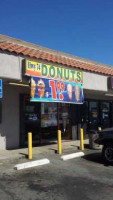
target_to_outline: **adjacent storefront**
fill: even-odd
[[[112,126],[112,113],[109,111],[112,110],[112,101],[101,101],[89,100],[87,101],[88,111],[88,119],[87,128],[90,129],[96,129],[97,131],[98,127],[102,127],[102,129],[107,128]]]

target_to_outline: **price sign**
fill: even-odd
[[[31,98],[30,100],[32,101],[47,102],[54,102],[71,103],[83,103],[83,89],[81,84],[79,83],[67,82],[58,80],[48,79],[36,77],[31,77],[31,90],[30,94]]]
[[[58,98],[60,100],[62,101],[64,98],[63,94],[61,93],[65,91],[64,90],[65,84],[62,82],[57,81],[55,85],[55,81],[51,80],[49,80],[49,85],[51,88],[52,99],[54,100],[55,99],[56,100]],[[57,92],[58,93],[58,97],[57,96]]]

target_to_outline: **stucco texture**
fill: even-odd
[[[2,108],[2,121],[0,125],[0,149],[9,149],[18,148],[19,146],[20,138],[19,129],[20,123],[19,116],[20,118],[19,107],[19,95],[23,93],[26,93],[26,95],[29,91],[29,89],[24,87],[14,86],[8,85],[4,85],[3,91]]]

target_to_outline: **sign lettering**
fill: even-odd
[[[48,79],[60,80],[70,82],[79,83],[83,84],[83,75],[81,71],[77,71],[69,68],[60,67],[47,64],[40,63],[36,61],[34,61],[26,60],[26,70],[25,74],[29,76],[40,77]]]

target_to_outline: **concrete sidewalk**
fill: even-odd
[[[28,148],[22,148],[24,149],[8,150],[0,150],[0,160],[3,160],[8,159],[6,160],[14,159],[18,159],[27,157],[28,153]],[[58,147],[57,142],[58,141],[54,142],[56,144],[51,144],[43,146],[33,147],[33,157],[38,157],[39,154],[45,154],[45,155],[49,153],[50,154],[55,154],[53,153],[57,152]],[[71,152],[77,151],[80,145],[80,141],[79,140],[73,141],[69,140],[71,141],[62,141],[62,146],[63,154],[64,154],[68,152],[73,153]],[[84,144],[89,144],[89,140],[88,139],[84,141]]]

